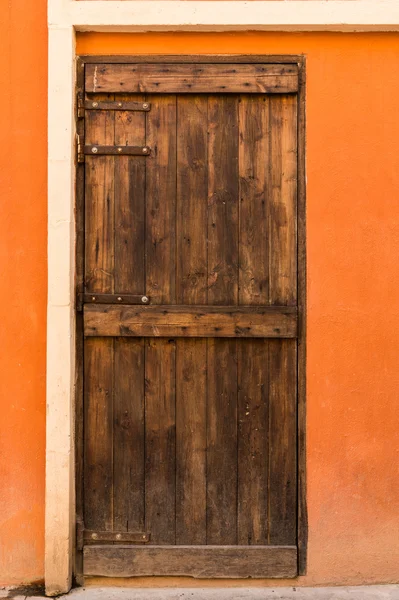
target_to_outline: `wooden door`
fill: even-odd
[[[84,327],[83,574],[113,576],[184,575],[199,577],[294,577],[297,573],[297,142],[297,107],[298,69],[296,64],[90,64],[86,66],[84,107],[85,139],[81,151],[85,171],[84,266],[83,321]]]

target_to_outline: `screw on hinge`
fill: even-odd
[[[148,303],[149,299],[147,296],[143,296],[142,298],[142,302],[144,303]]]

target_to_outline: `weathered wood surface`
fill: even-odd
[[[87,64],[86,69],[86,92],[93,93],[164,93],[170,94],[183,93],[197,94],[202,93],[267,93],[271,94],[292,93],[298,91],[298,65],[264,64],[192,64],[171,64],[162,65],[146,64]]]
[[[84,575],[101,576],[134,577],[143,576],[190,576],[200,578],[292,578],[296,576],[297,570],[297,548],[293,546],[279,546],[275,547],[261,546],[177,546],[173,547],[161,546],[132,547],[91,545],[84,548]]]
[[[296,337],[297,325],[297,318],[295,313],[285,311],[283,307],[278,311],[263,307],[250,308],[246,307],[202,307],[154,306],[142,307],[87,304],[84,308],[84,331],[86,336],[95,336],[176,337],[278,337],[285,337],[292,338]]]
[[[151,103],[151,111],[90,110],[86,120],[86,144],[151,146],[151,156],[109,156],[86,157],[85,293],[103,298],[105,294],[129,295],[134,302],[144,295],[152,297],[150,305],[85,304],[83,317],[85,338],[84,464],[85,526],[91,530],[117,532],[149,531],[154,554],[133,554],[119,546],[120,554],[103,545],[99,555],[95,545],[86,550],[86,573],[162,575],[285,577],[296,575],[297,509],[297,199],[297,101],[295,95],[213,94],[202,94],[117,94],[122,102]],[[194,553],[169,554],[183,544]],[[93,98],[114,103],[114,96],[97,94]],[[248,547],[259,549],[260,554],[248,552]],[[282,555],[281,544],[291,546]]]

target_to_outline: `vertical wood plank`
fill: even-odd
[[[120,531],[142,530],[144,525],[144,340],[127,340],[118,337],[115,341],[114,444],[114,529]],[[143,294],[145,289],[144,257],[145,165],[146,157],[116,156],[114,160],[115,176],[115,224],[114,229],[115,251],[115,293]],[[115,145],[145,145],[145,112],[115,111]],[[131,100],[131,96],[124,95],[118,98],[124,100]],[[138,101],[144,101],[144,96],[140,95],[133,98]]]
[[[207,298],[207,107],[207,98],[203,96],[190,96],[177,96],[177,241],[177,268],[176,287],[178,304],[206,304]]]
[[[144,294],[145,290],[144,256],[145,186],[146,157],[130,156],[118,156],[114,158],[115,164],[115,284],[115,293]],[[145,145],[146,140],[145,112],[115,111],[115,145]],[[144,101],[146,97],[142,95],[134,96],[134,101]],[[132,96],[122,95],[120,100],[131,100]]]
[[[239,124],[240,130],[239,163],[240,187],[239,198],[239,304],[246,305],[268,304],[269,294],[269,244],[267,212],[267,200],[269,164],[269,96],[247,95],[242,97],[239,106]]]
[[[175,529],[175,368],[175,341],[162,338],[146,340],[145,377],[145,425],[146,429],[145,452],[146,459],[145,468],[145,512],[146,530],[151,533],[151,544],[175,544]]]
[[[176,304],[176,242],[175,238],[176,224],[176,96],[166,95],[149,95],[148,100],[151,104],[151,111],[147,113],[147,144],[152,150],[151,155],[146,158],[146,295],[151,296],[152,302],[157,304],[168,303]]]
[[[233,305],[237,304],[238,296],[238,194],[239,190],[238,177],[238,100],[236,96],[226,96],[208,96],[208,122],[209,130],[208,153],[208,304],[224,305],[228,304]]]
[[[85,163],[85,288],[89,292],[113,293],[114,289],[114,164],[115,158],[111,156],[87,156]],[[114,130],[115,118],[114,111],[86,111],[87,115],[86,120],[85,143],[93,144],[114,145]],[[113,99],[112,95],[98,95],[97,99]]]
[[[297,484],[296,459],[297,450],[296,446],[297,434],[296,393],[296,342],[292,340],[269,340],[269,364],[270,372],[269,395],[269,487],[270,491],[269,500],[269,544],[296,544]]]
[[[207,298],[207,98],[203,96],[177,96],[177,209],[176,240],[177,244],[176,283],[177,304],[206,304]],[[176,544],[206,544],[206,340],[176,340],[176,380],[177,384],[176,397]]]
[[[208,397],[207,420],[207,544],[237,544],[237,365],[236,340],[208,339]]]
[[[268,363],[268,340],[258,340],[241,340],[237,341],[238,349],[238,382],[239,387],[238,398],[238,494],[238,544],[268,544],[268,452],[269,448],[268,413],[268,386],[269,382]]]
[[[144,529],[144,359],[144,343],[143,339],[115,338],[114,375],[114,417],[113,421],[114,433],[114,467],[113,471],[114,485],[114,531],[139,531]]]
[[[176,544],[206,544],[206,365],[207,355],[205,339],[178,339],[176,363],[176,521]]]
[[[113,339],[94,338],[86,341],[85,346],[85,388],[84,411],[85,424],[84,433],[84,520],[86,528],[97,530],[113,530],[113,457],[112,453],[113,419]]]
[[[271,304],[284,305],[295,305],[297,298],[297,163],[297,96],[275,96],[270,99],[270,119],[271,125],[270,144],[271,190],[269,202],[269,209],[270,269],[269,300]]]

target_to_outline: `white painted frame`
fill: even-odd
[[[74,551],[75,507],[74,438],[75,336],[74,310],[75,194],[75,117],[75,31],[217,31],[240,30],[299,31],[399,31],[399,0],[262,0],[253,1],[233,0],[80,0],[48,0],[49,53],[48,114],[48,299],[47,322],[47,389],[45,569],[46,593],[51,596],[67,592],[71,588]]]

